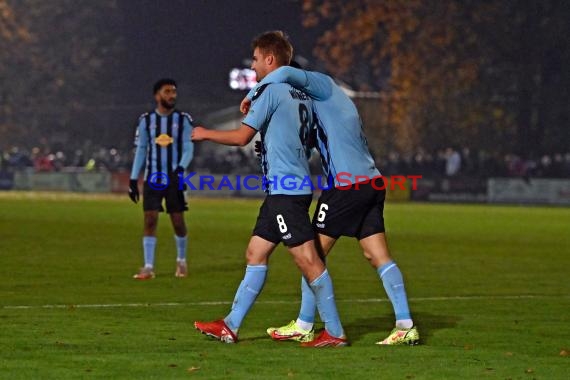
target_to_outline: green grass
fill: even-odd
[[[280,246],[272,256],[266,287],[240,329],[240,343],[230,346],[212,340],[194,330],[192,321],[217,319],[227,313],[245,267],[244,252],[259,206],[260,200],[220,200],[192,199],[187,219],[191,235],[189,255],[190,278],[174,279],[174,239],[166,216],[160,218],[155,281],[136,282],[131,277],[141,263],[142,211],[125,197],[8,193],[0,194],[0,379],[174,379],[178,378],[285,379],[564,379],[568,378],[570,342],[570,233],[570,211],[566,208],[500,207],[404,203],[386,205],[386,217],[391,250],[404,274],[412,312],[424,342],[418,347],[379,347],[373,343],[386,336],[393,324],[393,312],[377,277],[351,239],[340,239],[329,261],[341,318],[353,346],[339,349],[302,349],[296,343],[271,341],[265,334],[266,327],[283,324],[297,316],[299,295],[299,273],[285,249]]]

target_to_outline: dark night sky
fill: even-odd
[[[316,37],[316,31],[304,29],[301,24],[301,1],[287,0],[270,1],[266,0],[222,1],[188,0],[118,0],[124,24],[117,29],[124,38],[125,50],[115,69],[120,98],[118,103],[127,105],[151,104],[151,85],[157,78],[166,76],[175,78],[179,84],[180,107],[190,110],[219,109],[233,105],[244,93],[230,90],[227,84],[229,70],[233,67],[242,66],[242,60],[251,56],[250,41],[262,31],[280,29],[288,33],[296,53],[308,58],[312,57],[312,50]]]

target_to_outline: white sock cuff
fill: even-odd
[[[413,327],[413,320],[411,319],[405,319],[401,320],[397,320],[396,323],[396,327],[401,328],[409,329],[409,328]]]

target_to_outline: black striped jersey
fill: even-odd
[[[187,113],[175,110],[170,115],[161,115],[156,110],[140,115],[136,130],[135,139],[136,151],[130,178],[137,179],[144,163],[145,171],[144,177],[145,181],[150,174],[159,173],[170,174],[179,166],[186,169],[193,158],[193,144],[191,140],[192,120],[191,116]],[[151,178],[160,178],[162,175],[155,175]]]

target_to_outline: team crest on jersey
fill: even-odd
[[[166,147],[172,143],[173,142],[173,138],[167,134],[160,134],[159,136],[155,138],[155,143],[160,146],[162,147]]]
[[[256,100],[256,99],[260,97],[270,83],[266,83],[268,84],[265,84],[256,89],[252,98],[252,102]]]

